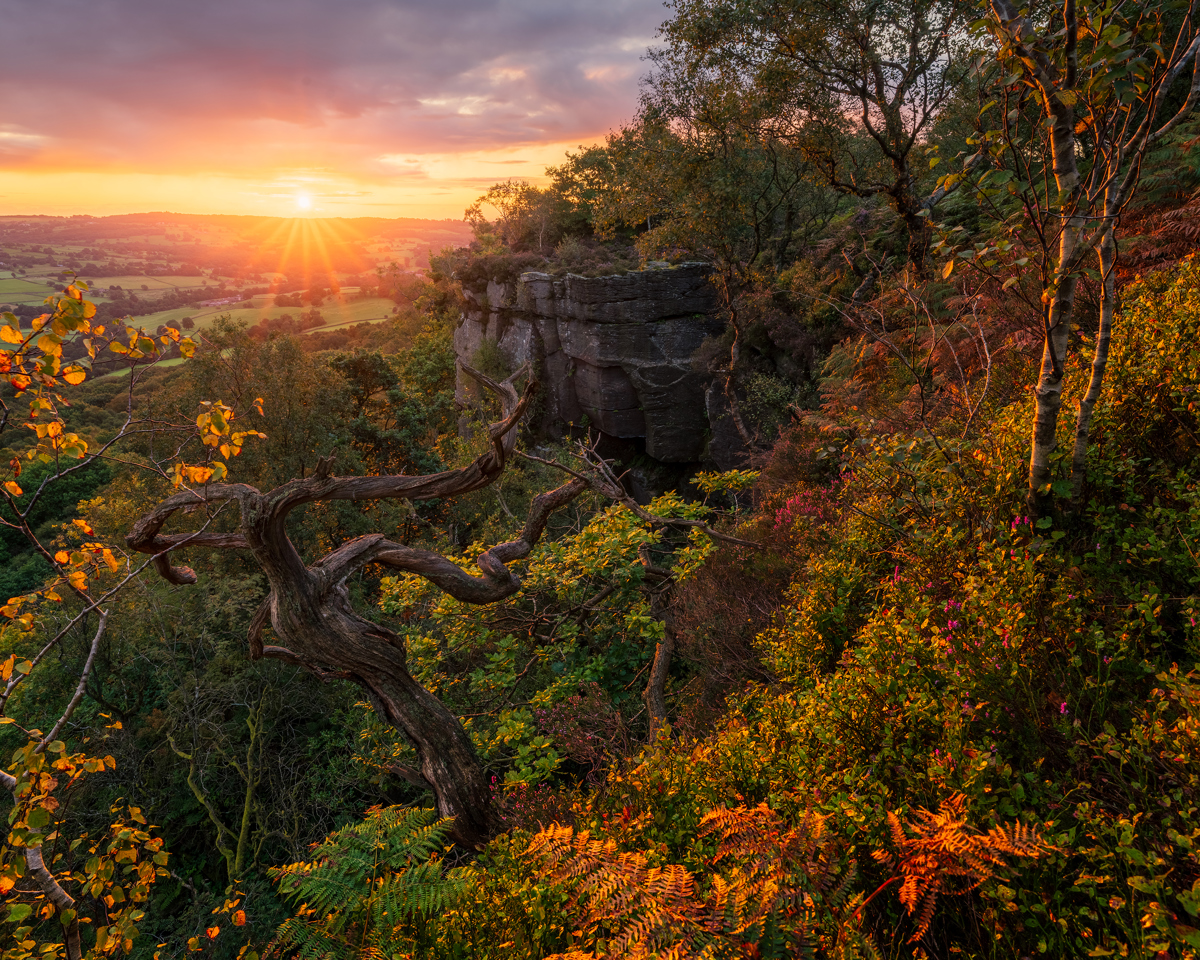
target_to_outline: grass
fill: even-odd
[[[123,275],[95,278],[86,277],[92,299],[105,299],[109,285],[115,285],[139,295],[159,293],[170,290],[201,288],[206,277],[155,277],[147,275]],[[39,303],[49,294],[59,292],[63,283],[57,279],[58,270],[27,274],[24,278],[0,277],[0,302],[16,304],[29,303]],[[213,285],[213,298],[220,296]]]
[[[192,289],[203,286],[204,277],[155,277],[147,275],[126,275],[109,277],[87,278],[92,292],[101,297],[111,284],[139,294],[143,285],[147,287],[149,292],[174,289]],[[214,296],[219,296],[216,292],[214,283]]]
[[[288,314],[297,319],[301,312],[308,312],[312,307],[275,307],[268,297],[255,297],[248,306],[232,305],[213,307],[188,306],[135,318],[137,325],[154,328],[161,324],[177,325],[186,317],[191,317],[197,330],[207,328],[217,317],[228,315],[236,322],[243,321],[251,327],[264,318],[276,318]],[[385,297],[346,302],[328,301],[318,309],[327,322],[321,330],[367,321],[384,319],[391,315],[394,303]]]
[[[39,304],[53,291],[42,278],[26,279],[10,278],[0,279],[0,302],[15,304]]]

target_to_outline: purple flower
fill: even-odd
[[[1065,715],[1068,711],[1066,702],[1065,701],[1060,704],[1060,715]]]

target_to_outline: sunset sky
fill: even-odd
[[[247,213],[271,215],[461,217],[464,207],[492,183],[511,176],[536,178],[569,149],[595,142],[634,113],[644,54],[667,10],[656,0],[91,0],[0,0],[4,55],[0,60],[0,214],[106,214],[162,210],[191,213]]]

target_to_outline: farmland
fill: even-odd
[[[319,309],[325,328],[387,317],[394,306],[391,288],[380,289],[379,270],[390,270],[392,276],[421,275],[431,252],[468,241],[470,233],[461,221],[303,219],[155,214],[106,217],[0,217],[0,306],[26,318],[37,314],[44,298],[75,277],[86,281],[105,318],[129,315],[151,325],[181,322],[186,316],[201,330],[215,317],[226,313],[249,324],[299,315],[302,296],[304,310]],[[291,298],[276,305],[275,297]]]
[[[158,312],[139,319],[142,324],[152,327],[162,324],[177,326],[186,318],[191,319],[197,329],[204,329],[217,317],[228,316],[236,322],[243,321],[250,327],[265,319],[281,319],[298,315],[298,308],[274,306],[274,295],[265,294],[234,304],[216,306],[184,307]],[[353,323],[383,319],[393,312],[395,305],[391,299],[383,298],[353,299],[355,291],[352,289],[325,302],[317,308],[325,322],[322,330]]]

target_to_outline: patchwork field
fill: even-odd
[[[52,287],[45,278],[2,278],[0,282],[0,302],[14,304],[35,304],[39,303],[58,286],[56,282]]]
[[[272,319],[288,316],[298,319],[301,312],[310,312],[311,307],[279,307],[274,305],[270,296],[262,296],[243,303],[211,307],[186,307],[161,312],[137,318],[139,324],[149,327],[155,327],[160,324],[179,325],[185,317],[190,317],[198,330],[206,328],[219,316],[228,316],[236,322],[241,321],[251,327],[264,319]],[[396,304],[385,298],[372,298],[365,300],[329,300],[317,309],[327,322],[319,330],[366,321],[384,319],[392,314]]]
[[[91,290],[95,295],[102,296],[109,286],[118,286],[139,294],[144,290],[149,292],[172,289],[194,289],[212,282],[208,278],[197,276],[172,276],[158,277],[145,274],[136,275],[108,276],[92,278],[86,278]]]

